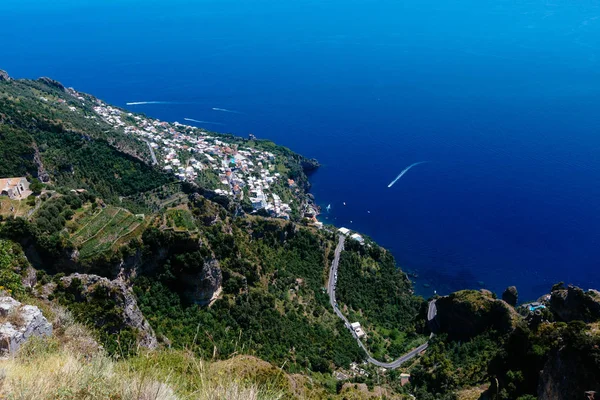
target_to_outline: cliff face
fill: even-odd
[[[491,329],[504,333],[512,331],[520,318],[514,309],[505,302],[501,300],[494,299],[490,293],[486,291],[463,290],[441,298],[436,301],[437,311],[437,318],[441,332],[447,333],[451,339],[460,340],[466,340]]]
[[[213,259],[209,261],[205,261],[201,268],[197,273],[191,274],[184,274],[181,280],[187,289],[184,291],[184,295],[192,302],[201,305],[209,305],[216,297],[221,288],[222,280],[222,273],[218,261]]]
[[[153,330],[138,307],[135,297],[131,290],[122,279],[118,278],[112,281],[106,278],[95,275],[90,275],[76,273],[61,279],[61,284],[66,288],[77,289],[79,295],[84,301],[89,301],[97,287],[100,286],[107,288],[110,295],[111,299],[121,312],[124,326],[134,328],[138,334],[138,344],[143,347],[153,349],[157,347],[157,340]],[[76,279],[82,285],[75,288],[71,287]]]
[[[587,291],[570,285],[568,288],[557,288],[551,292],[550,306],[552,311],[558,320],[565,322],[576,320],[587,322],[594,322],[600,320],[600,292],[592,289]]]
[[[553,400],[557,399],[570,400],[575,400],[586,399],[585,393],[589,391],[595,391],[600,393],[600,375],[596,366],[590,359],[592,348],[576,349],[570,347],[566,347],[559,350],[554,351],[550,354],[541,374],[538,386],[538,399],[543,400]]]

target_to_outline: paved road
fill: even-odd
[[[335,290],[337,278],[337,273],[340,255],[344,248],[345,236],[340,234],[339,240],[334,253],[334,259],[331,265],[330,270],[327,288],[327,292],[330,298],[330,303],[337,316],[344,321],[346,328],[349,329],[359,345],[367,355],[367,362],[380,367],[392,369],[398,368],[403,363],[413,358],[429,347],[427,342],[405,354],[393,361],[388,363],[379,361],[372,357],[365,346],[352,329],[349,321],[342,313],[337,306],[335,295]],[[427,317],[429,322],[433,321],[438,312],[434,300],[429,303],[428,313]],[[431,332],[430,339],[434,336]]]

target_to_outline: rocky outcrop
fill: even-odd
[[[66,88],[59,82],[50,78],[46,77],[42,77],[37,80],[40,82],[46,84],[46,85],[64,92],[66,92]]]
[[[517,305],[518,299],[518,292],[516,287],[514,286],[510,286],[503,292],[502,296],[502,300],[503,300],[510,305],[514,307]]]
[[[10,297],[0,297],[0,354],[11,354],[17,351],[23,343],[31,337],[37,336],[42,337],[52,335],[52,326],[42,314],[38,307],[30,305],[24,305]]]
[[[220,267],[218,261],[213,259],[214,260],[205,261],[201,270],[193,274],[183,274],[181,279],[185,284],[186,288],[183,293],[191,302],[201,305],[208,305],[213,301],[214,301],[220,292],[222,281],[222,272]]]
[[[550,309],[558,320],[565,322],[569,322],[575,320],[580,320],[586,322],[594,322],[600,320],[600,293],[596,290],[591,289],[587,291],[574,286],[570,286],[566,288],[559,286],[552,289],[550,300]]]
[[[303,158],[301,161],[301,166],[304,172],[308,174],[314,171],[320,167],[320,163],[316,159],[312,158],[312,159]]]
[[[33,143],[34,155],[33,161],[37,169],[37,178],[42,182],[47,183],[50,181],[50,177],[47,171],[45,170],[37,144],[35,142]]]
[[[2,81],[6,81],[8,82],[12,80],[6,71],[2,70],[0,70],[0,82]]]
[[[109,289],[111,299],[122,311],[123,322],[127,327],[134,328],[138,333],[138,341],[139,345],[146,348],[153,349],[157,347],[157,340],[154,331],[147,321],[138,307],[137,302],[131,288],[129,288],[123,279],[119,278],[112,281],[106,278],[95,275],[83,274],[76,273],[65,277],[61,278],[61,284],[65,287],[70,287],[73,281],[77,280],[81,283],[80,294],[83,299],[89,300],[90,295],[97,286],[101,285]]]
[[[507,333],[513,330],[520,318],[516,311],[503,300],[494,299],[492,295],[487,292],[472,290],[463,290],[440,298],[436,301],[437,313],[436,319],[439,323],[440,331],[448,334],[449,338],[456,340],[466,340],[491,329],[501,333]]]

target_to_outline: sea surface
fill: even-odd
[[[49,76],[115,104],[155,101],[166,103],[126,106],[131,110],[169,121],[199,120],[197,125],[214,130],[267,138],[321,162],[323,167],[311,177],[317,202],[332,209],[321,220],[363,232],[391,250],[402,268],[416,273],[415,290],[425,296],[466,288],[487,288],[500,293],[508,285],[517,285],[521,300],[535,299],[559,281],[600,289],[600,2],[585,0],[466,0],[455,2],[424,0],[102,0],[2,0],[0,7],[0,67],[15,77]],[[388,185],[408,164],[429,161],[411,169],[389,189]]]

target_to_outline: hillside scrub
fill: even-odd
[[[268,379],[262,384],[254,383],[249,379],[239,379],[235,376],[213,373],[210,363],[204,362],[187,353],[164,350],[123,360],[116,360],[105,355],[101,351],[86,358],[76,349],[72,349],[55,339],[33,340],[24,347],[18,356],[5,361],[0,361],[0,367],[5,372],[0,387],[0,396],[16,400],[75,399],[167,400],[258,399],[284,399],[284,390],[271,387]],[[272,381],[277,382],[276,376]]]
[[[108,356],[95,340],[94,334],[85,327],[75,322],[69,312],[53,303],[35,301],[44,311],[55,327],[55,336],[43,339],[31,338],[13,357],[0,361],[0,397],[17,400],[75,399],[80,400],[112,399],[127,400],[170,400],[257,399],[273,400],[284,398],[287,391],[289,397],[289,384],[285,375],[275,368],[257,368],[245,374],[233,376],[221,373],[224,367],[200,360],[187,351],[157,350],[126,358]],[[231,360],[229,369],[238,364],[235,360]]]

